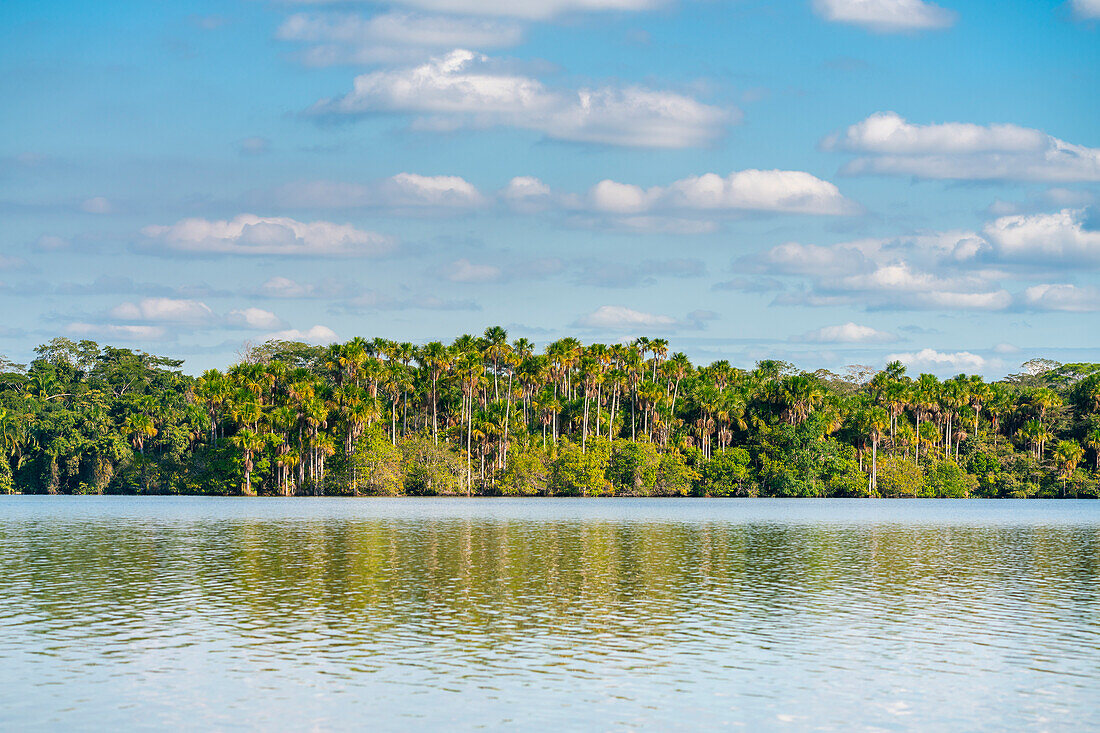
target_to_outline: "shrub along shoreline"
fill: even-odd
[[[826,370],[806,372],[772,359],[743,370],[722,361],[698,367],[662,339],[640,338],[629,344],[582,344],[572,337],[550,343],[540,354],[527,339],[509,341],[503,328],[492,327],[481,336],[463,335],[449,345],[358,339],[328,347],[273,341],[248,349],[238,364],[195,377],[184,374],[182,361],[61,337],[36,349],[36,358],[26,367],[0,359],[0,493],[330,495],[666,496],[1097,497],[1100,493],[1100,364],[1066,364],[1036,359],[997,383],[964,374],[943,381],[930,374],[911,375],[896,361],[879,370],[853,364],[842,376]]]

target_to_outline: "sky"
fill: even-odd
[[[6,0],[0,11],[0,354],[26,363],[36,345],[61,335],[181,358],[190,374],[235,362],[244,344],[276,338],[323,344],[363,336],[424,343],[500,325],[541,345],[565,336],[610,343],[643,335],[664,338],[699,364],[724,359],[744,368],[763,358],[786,359],[808,370],[901,360],[915,373],[1005,375],[1030,358],[1100,362],[1100,0],[771,0],[428,0],[50,1]]]

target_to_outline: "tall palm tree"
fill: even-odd
[[[1095,469],[1100,473],[1100,428],[1096,428],[1089,432],[1085,438],[1085,446],[1086,446],[1094,451]]]
[[[421,362],[421,366],[429,372],[432,386],[431,391],[433,439],[438,446],[438,382],[443,373],[447,370],[452,362],[452,354],[441,342],[435,341],[427,344],[418,352],[417,359]]]
[[[498,325],[486,329],[484,335],[486,343],[485,354],[493,362],[494,399],[499,401],[499,371],[500,361],[506,353],[510,353],[511,349],[507,340],[507,331]]]
[[[1062,496],[1065,497],[1066,483],[1085,454],[1083,448],[1075,442],[1068,440],[1061,440],[1054,449],[1054,460],[1063,483],[1063,489]]]
[[[249,496],[254,495],[251,480],[251,475],[254,469],[253,454],[263,448],[263,438],[254,431],[247,429],[242,429],[235,434],[231,440],[233,444],[242,451],[242,466],[244,470],[244,484],[242,488],[242,494]]]

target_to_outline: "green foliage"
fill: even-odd
[[[637,442],[621,439],[613,442],[610,460],[606,474],[616,495],[648,496],[652,494],[657,483],[661,457],[657,447],[647,439]]]
[[[393,444],[390,437],[381,426],[375,425],[366,431],[356,444],[356,448],[351,460],[352,466],[347,478],[354,494],[381,495],[397,495],[403,492],[404,484],[402,466],[403,460],[402,449]]]
[[[10,463],[5,459],[0,459],[0,494],[9,494],[14,493],[15,489]]]
[[[925,474],[925,489],[926,495],[936,498],[966,498],[978,490],[979,484],[975,477],[967,473],[953,461],[937,461],[927,468]]]
[[[791,364],[768,359],[745,371],[723,361],[697,367],[662,339],[641,338],[630,344],[586,344],[564,337],[539,353],[523,338],[510,343],[503,328],[493,327],[484,333],[421,346],[360,338],[326,347],[277,340],[245,349],[242,363],[191,378],[178,360],[61,337],[41,346],[26,368],[0,358],[0,492],[38,493],[438,494],[702,496],[868,496],[877,469],[877,496],[1095,497],[1100,479],[1100,365],[1033,360],[1007,379],[989,385],[979,377],[908,376],[896,361],[881,371],[855,366],[842,376],[828,372],[800,372]]]
[[[878,492],[881,497],[916,497],[925,495],[925,477],[922,468],[913,460],[898,456],[885,456],[878,461]]]
[[[683,455],[677,450],[668,450],[660,455],[656,484],[652,493],[659,496],[686,496],[690,494],[699,477],[697,473],[688,466]]]
[[[612,486],[605,476],[610,461],[611,451],[610,443],[606,439],[598,438],[588,442],[587,450],[583,451],[580,445],[569,440],[563,440],[558,447],[558,454],[551,464],[550,479],[550,491],[551,495],[570,496],[601,496],[611,492]]]
[[[550,470],[545,452],[539,446],[510,452],[508,463],[501,477],[501,493],[506,496],[534,496],[543,495],[548,491]]]
[[[702,467],[699,490],[702,495],[719,497],[728,496],[742,496],[750,492],[750,487],[746,485],[751,475],[750,466],[750,455],[745,448],[737,447],[720,451],[709,461],[705,462]]]
[[[400,447],[404,468],[404,492],[411,495],[452,495],[464,492],[465,465],[464,460],[445,443],[436,444],[430,435],[416,434],[401,440]]]

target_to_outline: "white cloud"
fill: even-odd
[[[110,311],[111,317],[121,320],[138,321],[151,321],[184,324],[195,324],[209,322],[214,319],[214,313],[205,303],[196,300],[159,297],[143,298],[139,303],[128,302],[120,304]]]
[[[282,328],[285,324],[280,318],[273,313],[256,307],[249,307],[242,309],[230,311],[226,320],[229,325],[248,328],[267,330]]]
[[[954,24],[957,14],[934,4],[920,0],[814,0],[813,6],[818,15],[829,21],[857,25],[876,32],[888,33],[948,28]]]
[[[587,229],[601,229],[634,233],[654,233],[692,235],[710,233],[717,230],[716,223],[709,221],[663,216],[613,216],[609,217],[572,217],[566,222],[571,226]]]
[[[708,210],[734,209],[813,214],[854,214],[860,208],[842,195],[834,184],[802,171],[749,169],[731,173],[725,179],[714,172],[673,182],[666,194],[670,206],[677,208]]]
[[[849,322],[841,325],[829,326],[809,332],[794,340],[812,343],[887,343],[899,340],[896,335],[852,322]]]
[[[97,338],[107,338],[128,341],[162,340],[167,336],[164,328],[159,326],[96,324],[81,322],[74,322],[67,325],[67,331],[73,335]]]
[[[1049,264],[1053,261],[1088,263],[1100,263],[1100,230],[1085,228],[1086,210],[1064,209],[1060,212],[1029,215],[1017,215],[998,218],[985,227],[984,232],[1000,257],[1007,260],[1031,261]]]
[[[668,316],[649,313],[635,310],[621,306],[604,305],[577,320],[575,325],[586,328],[613,330],[625,330],[650,328],[667,330],[675,327],[679,324],[676,319]]]
[[[84,200],[80,206],[81,210],[87,213],[98,214],[107,214],[113,212],[113,207],[110,201],[104,197],[98,196]]]
[[[849,162],[843,170],[848,174],[899,175],[933,179],[1041,181],[1048,182],[1085,182],[1100,181],[1100,149],[1074,145],[1037,130],[1009,124],[978,125],[968,123],[912,124],[894,112],[880,112],[840,132],[828,136],[821,142],[824,149],[866,154]]]
[[[409,173],[400,173],[387,180],[385,184],[391,195],[390,203],[399,205],[404,202],[416,203],[420,205],[469,207],[481,205],[485,201],[477,188],[459,176],[426,176]]]
[[[404,172],[391,177],[366,184],[318,180],[293,182],[277,187],[269,197],[275,205],[285,207],[324,208],[387,208],[403,211],[435,209],[440,210],[457,210],[475,208],[487,203],[485,198],[475,186],[461,177],[444,175],[428,176]]]
[[[982,357],[967,351],[953,352],[940,352],[930,348],[926,348],[916,353],[899,353],[891,354],[886,357],[886,362],[899,361],[911,369],[929,369],[939,372],[947,371],[962,372],[967,371],[971,372],[980,371],[986,366],[987,360]]]
[[[520,2],[513,0],[394,0],[393,4],[424,11],[468,15],[502,16],[536,20],[546,19],[568,13],[608,11],[641,11],[655,8],[664,4],[664,0],[524,0]],[[318,4],[331,2],[329,0],[297,0],[303,4]]]
[[[589,198],[595,210],[604,212],[617,214],[642,212],[650,208],[656,196],[635,185],[619,183],[611,180],[603,180],[595,185],[589,192]]]
[[[346,13],[294,14],[286,19],[275,34],[281,40],[311,44],[302,55],[302,60],[309,66],[328,66],[336,64],[351,64],[400,63],[422,59],[429,55],[459,47],[486,49],[514,46],[522,40],[523,28],[518,23],[494,19],[433,16],[403,12],[387,12],[367,17]]]
[[[857,204],[843,196],[835,185],[802,171],[748,169],[731,173],[725,177],[712,173],[677,180],[666,186],[654,186],[647,189],[635,185],[608,180],[601,181],[591,188],[583,202],[569,196],[559,197],[563,207],[582,206],[601,213],[616,215],[633,215],[652,212],[667,212],[698,215],[751,211],[826,215],[856,214],[860,209]]]
[[[637,147],[680,148],[706,144],[718,137],[731,114],[675,92],[655,91],[636,86],[554,91],[535,79],[496,68],[488,57],[459,48],[419,66],[375,71],[355,77],[353,90],[341,98],[320,100],[312,110],[327,114],[356,114],[390,112],[428,115],[414,124],[421,129],[446,130],[508,126],[537,131],[552,139]]]
[[[1005,355],[1018,353],[1022,350],[1013,344],[1005,342],[1000,342],[992,348],[995,353]]]
[[[147,246],[177,253],[296,256],[372,257],[386,254],[395,248],[394,240],[384,235],[358,229],[348,224],[341,225],[323,221],[305,223],[284,217],[261,217],[243,213],[232,220],[215,221],[198,218],[185,219],[169,226],[148,226],[141,231],[149,240]]]
[[[520,212],[529,213],[543,210],[552,204],[552,195],[550,187],[538,178],[527,176],[518,176],[512,178],[506,187],[499,192],[501,199],[510,206]]]
[[[337,334],[329,328],[322,325],[315,325],[305,331],[295,329],[283,330],[270,333],[263,337],[266,340],[304,342],[322,345],[326,345],[337,340]]]
[[[446,265],[442,270],[444,277],[451,282],[468,283],[480,283],[498,280],[502,274],[501,268],[490,265],[472,263],[467,259],[460,259]]]
[[[259,293],[265,296],[273,298],[285,298],[290,299],[307,297],[313,293],[313,286],[301,284],[291,279],[280,276],[274,276],[260,286]]]
[[[1000,310],[1011,306],[1012,295],[997,285],[1000,272],[974,269],[972,260],[987,247],[986,243],[973,233],[957,231],[925,234],[891,239],[864,239],[827,246],[784,243],[740,262],[760,274],[796,276],[810,280],[813,291],[789,291],[776,297],[776,304],[825,306],[840,305],[860,305],[869,309],[899,308]]]
[[[1093,312],[1100,311],[1100,289],[1093,287],[1078,287],[1071,284],[1041,284],[1026,288],[1023,299],[1026,306],[1039,310],[1074,312]]]
[[[1071,0],[1071,4],[1076,17],[1083,20],[1100,19],[1100,0]]]

